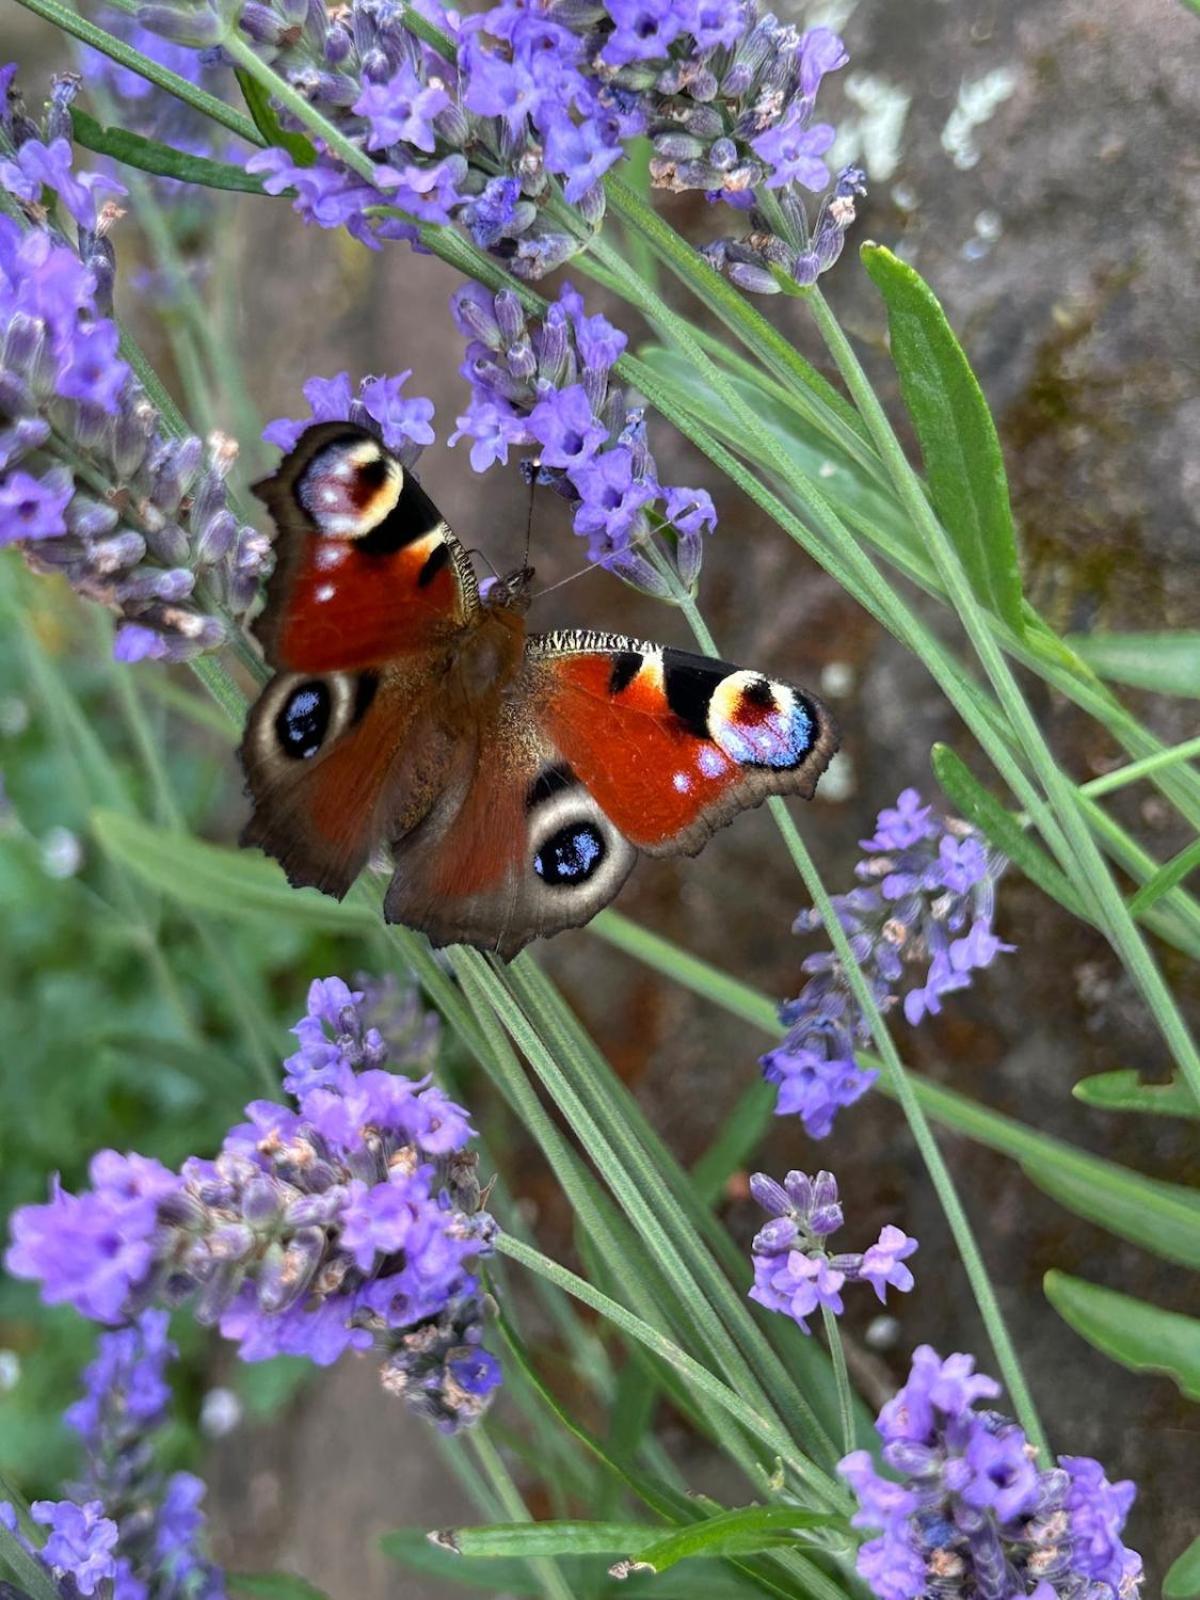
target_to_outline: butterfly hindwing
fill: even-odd
[[[611,821],[637,849],[653,855],[693,854],[738,812],[777,794],[809,798],[838,745],[837,731],[827,708],[804,690],[718,660],[634,640],[585,632],[532,636],[526,646],[540,686],[537,698],[541,727],[571,771]]]
[[[276,567],[269,583],[265,610],[254,626],[270,664],[284,670],[317,673],[360,668],[438,644],[468,625],[479,609],[476,584],[469,558],[417,481],[372,434],[350,423],[330,422],[308,427],[274,476],[254,486],[277,522]]]
[[[579,783],[562,780],[558,754],[538,733],[530,717],[531,706],[523,682],[485,731],[469,762],[460,762],[437,807],[417,829],[394,846],[395,872],[385,900],[386,919],[422,928],[436,944],[469,943],[510,958],[533,939],[583,925],[618,893],[638,854]]]
[[[258,846],[279,861],[294,886],[311,886],[341,899],[378,846],[414,827],[434,804],[458,737],[436,710],[436,663],[426,652],[385,668],[321,674],[281,673],[270,682],[251,711],[240,754],[254,810],[240,843]]]

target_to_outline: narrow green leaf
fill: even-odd
[[[1143,1113],[1200,1119],[1200,1107],[1186,1084],[1175,1080],[1164,1084],[1143,1083],[1135,1069],[1122,1069],[1086,1077],[1072,1087],[1072,1096],[1086,1104],[1103,1110]]]
[[[411,1571],[491,1595],[536,1596],[542,1593],[524,1560],[500,1558],[473,1560],[431,1544],[424,1529],[405,1529],[386,1534],[381,1542],[385,1553]],[[627,1585],[604,1579],[604,1557],[560,1557],[560,1569],[573,1594],[615,1596],[622,1600],[697,1600],[695,1574],[686,1569],[659,1577],[633,1578]],[[750,1581],[742,1582],[728,1572],[716,1567],[704,1571],[703,1600],[746,1600],[760,1591]]]
[[[32,1600],[60,1600],[59,1591],[49,1571],[31,1554],[26,1550],[14,1532],[0,1521],[0,1565],[6,1565],[21,1587]]]
[[[1200,632],[1098,633],[1068,636],[1065,642],[1101,677],[1135,687],[1177,696],[1200,697]]]
[[[733,1554],[745,1554],[772,1547],[781,1542],[793,1542],[796,1530],[835,1526],[846,1528],[846,1519],[832,1514],[813,1513],[789,1505],[732,1510],[673,1532],[640,1549],[633,1559],[635,1568],[645,1565],[660,1573],[685,1559],[722,1557]]]
[[[247,106],[256,127],[268,146],[286,150],[296,165],[306,167],[315,165],[318,159],[316,150],[309,139],[302,134],[284,129],[274,108],[265,87],[242,68],[235,68],[235,75]]]
[[[228,1573],[229,1586],[237,1593],[253,1597],[253,1600],[327,1600],[324,1592],[301,1577],[289,1573],[269,1572],[265,1573]]]
[[[1191,1600],[1200,1595],[1200,1536],[1198,1536],[1171,1566],[1164,1580],[1163,1593],[1165,1600]]]
[[[978,600],[1001,618],[1020,636],[1024,628],[1020,569],[1003,459],[996,430],[985,399],[964,352],[934,294],[915,271],[882,246],[866,245],[862,251],[864,266],[886,302],[893,359],[899,374],[904,400],[920,442],[932,504],[956,548]]]
[[[1196,838],[1157,870],[1129,900],[1129,911],[1135,916],[1140,915],[1156,903],[1159,899],[1200,867],[1200,838]]]
[[[658,1536],[661,1530],[643,1523],[618,1522],[604,1523],[581,1521],[545,1521],[494,1524],[445,1530],[429,1536],[432,1542],[456,1555],[479,1559],[618,1554],[641,1547],[649,1536]],[[382,1540],[384,1551],[389,1552],[389,1535]]]
[[[1113,1360],[1135,1372],[1163,1373],[1173,1379],[1186,1399],[1200,1400],[1200,1320],[1158,1307],[1053,1269],[1044,1276],[1044,1291],[1058,1314],[1084,1339]]]
[[[976,827],[1038,886],[1078,917],[1091,920],[1071,882],[1054,861],[1025,831],[1015,817],[982,786],[959,757],[944,744],[935,744],[931,754],[931,762],[938,784],[961,816]]]
[[[1022,1169],[1036,1186],[1079,1216],[1166,1259],[1200,1270],[1200,1197],[1181,1187],[1165,1184],[1113,1166],[1110,1179],[1096,1159],[1090,1160],[1087,1176],[1076,1167],[1036,1158],[1021,1160]]]
[[[71,106],[71,115],[74,139],[85,148],[146,172],[213,189],[263,193],[262,180],[239,166],[188,153],[119,127],[106,127],[78,107]]]
[[[195,910],[228,917],[254,915],[286,918],[292,922],[344,933],[373,931],[379,922],[365,903],[350,901],[340,903],[311,889],[291,889],[280,867],[265,857],[212,845],[185,834],[171,832],[114,811],[98,810],[91,817],[92,830],[106,853],[170,900]]]

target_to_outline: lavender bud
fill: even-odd
[[[664,159],[675,163],[700,157],[704,153],[705,147],[704,141],[683,132],[669,132],[656,135],[653,140],[653,146],[656,153]]]
[[[165,570],[147,567],[116,586],[115,598],[122,603],[154,599],[170,603],[177,603],[189,597],[195,587],[195,574],[187,569],[178,567]]]
[[[124,405],[116,420],[113,436],[112,454],[117,481],[125,482],[131,480],[144,459],[155,428],[156,418],[153,408],[140,396],[135,402]]]
[[[451,104],[435,116],[432,124],[436,134],[446,144],[457,150],[466,145],[471,136],[470,124],[466,114],[457,104]]]
[[[591,186],[576,203],[576,208],[587,225],[592,228],[597,228],[604,218],[606,207],[606,197],[602,184],[597,183]]]
[[[775,1217],[763,1226],[754,1237],[752,1248],[756,1254],[777,1255],[790,1250],[795,1246],[798,1236],[797,1225],[791,1217]]]
[[[340,66],[351,55],[353,48],[353,40],[350,32],[338,21],[330,25],[326,38],[323,52],[325,61],[332,67]]]
[[[256,42],[276,46],[281,42],[284,30],[275,14],[268,6],[258,3],[258,0],[247,0],[241,11],[240,26],[252,40]]]
[[[276,1313],[295,1303],[307,1290],[320,1264],[325,1248],[324,1229],[313,1227],[298,1231],[285,1250],[275,1244],[271,1247],[263,1263],[259,1280],[258,1303],[263,1312]]]
[[[386,82],[392,75],[392,68],[387,56],[383,50],[376,46],[366,52],[361,61],[361,71],[365,81],[376,84]]]
[[[190,550],[187,534],[178,523],[164,520],[154,515],[154,508],[144,501],[138,508],[138,517],[143,525],[148,549],[162,563],[173,566],[182,566],[189,560]]]
[[[136,14],[140,25],[174,42],[196,48],[219,45],[226,34],[228,25],[206,5],[192,5],[183,10],[164,4],[140,5]]]
[[[731,282],[749,292],[764,294],[780,293],[780,285],[772,274],[765,269],[738,262],[727,267],[727,274]]]
[[[496,294],[494,302],[496,318],[505,347],[513,346],[526,337],[524,314],[517,296],[513,291],[505,289]]]
[[[217,1263],[204,1280],[194,1306],[195,1320],[203,1326],[213,1326],[218,1322],[237,1294],[244,1277],[244,1272],[241,1264],[231,1261]]]
[[[206,1243],[214,1260],[235,1262],[247,1260],[253,1253],[257,1245],[257,1238],[253,1230],[244,1224],[228,1223],[215,1228],[208,1234]]]
[[[537,358],[528,337],[522,336],[520,340],[510,346],[506,354],[506,362],[510,374],[522,384],[527,384],[537,374],[538,368]]]
[[[252,1179],[243,1186],[240,1207],[242,1218],[251,1226],[260,1230],[273,1222],[280,1214],[279,1191],[273,1180],[264,1175]]]
[[[79,91],[81,79],[78,73],[66,73],[52,78],[52,95],[46,121],[46,142],[49,143],[57,139],[73,140],[73,129],[69,107]]]
[[[201,566],[215,565],[223,561],[233,547],[237,535],[238,527],[236,519],[226,508],[209,519],[201,535],[196,541],[196,561]]]
[[[85,494],[77,492],[66,510],[65,517],[69,531],[83,540],[95,539],[107,534],[117,525],[119,519],[116,511],[113,507],[94,500]]]
[[[137,565],[145,556],[145,542],[140,535],[131,530],[124,530],[111,538],[100,538],[90,544],[88,554],[92,567],[102,578]]]
[[[201,466],[204,449],[199,437],[190,436],[171,442],[157,459],[152,470],[153,487],[150,494],[154,504],[165,512],[174,513],[193,484]]]
[[[682,125],[688,134],[706,142],[719,139],[724,133],[725,124],[723,116],[717,108],[710,106],[698,105],[689,109],[682,119]]]
[[[537,378],[551,389],[562,388],[567,374],[569,354],[567,331],[565,321],[561,315],[553,320],[547,314],[539,343],[537,366]]]

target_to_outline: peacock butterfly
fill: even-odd
[[[838,743],[834,722],[820,702],[802,690],[714,659],[616,635],[588,631],[526,632],[530,571],[516,573],[481,596],[469,556],[417,482],[372,434],[347,422],[309,426],[274,476],[255,487],[277,521],[277,562],[255,630],[276,673],[250,711],[241,752],[254,812],[240,840],[278,859],[291,882],[341,898],[379,847],[389,847],[393,871],[383,906],[386,919],[425,931],[435,944],[467,943],[510,958],[535,938],[584,924],[616,895],[641,851],[650,855],[693,854],[739,811],[778,793],[810,798]]]

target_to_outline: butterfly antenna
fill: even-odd
[[[536,601],[571,582],[595,570],[597,563],[588,563],[579,569],[553,584],[538,591],[532,598]]]
[[[528,569],[531,544],[531,536],[535,499],[535,493],[541,466],[541,458],[534,458],[521,464],[526,473],[529,486],[529,497],[525,535],[525,546],[522,567]]]

